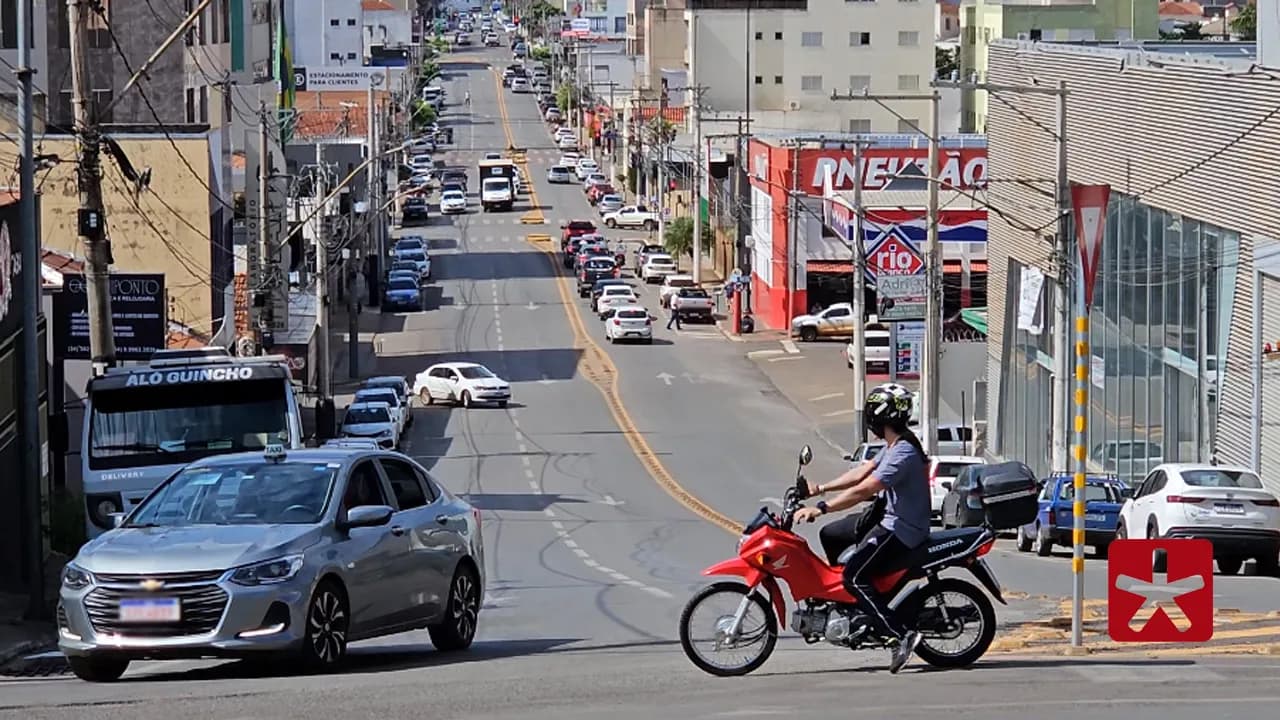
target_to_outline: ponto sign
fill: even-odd
[[[869,257],[869,265],[877,274],[900,275],[914,275],[919,273],[923,270],[924,264],[922,260],[908,244],[894,237],[889,237],[876,248]]]

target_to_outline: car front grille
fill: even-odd
[[[84,598],[84,606],[96,633],[133,637],[180,637],[206,634],[216,629],[228,602],[228,594],[215,584],[196,584],[192,585],[177,585],[152,593],[118,587],[97,587]],[[157,596],[178,598],[182,617],[178,622],[147,623],[143,624],[120,623],[119,609],[122,598],[145,598]]]
[[[181,583],[211,583],[216,581],[226,572],[224,570],[176,573],[143,574],[110,574],[94,573],[94,577],[101,583],[108,584],[130,584],[137,585],[148,580],[162,581],[168,584]]]

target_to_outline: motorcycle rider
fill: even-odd
[[[931,515],[931,499],[927,476],[928,459],[918,439],[907,427],[912,411],[912,394],[906,387],[888,382],[873,388],[867,397],[864,410],[868,429],[887,443],[877,456],[848,471],[831,483],[810,485],[810,496],[837,492],[830,502],[819,501],[815,506],[802,508],[795,513],[796,522],[811,522],[820,515],[851,508],[884,492],[884,516],[848,556],[844,565],[843,578],[845,587],[859,602],[873,628],[890,640],[891,657],[889,671],[895,674],[908,662],[920,640],[920,634],[902,626],[888,607],[889,598],[881,596],[870,581],[878,574],[900,568],[901,557],[928,540]],[[826,525],[820,532],[820,539],[833,565],[842,550],[856,541],[860,516],[852,515]]]

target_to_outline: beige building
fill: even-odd
[[[116,162],[104,153],[103,162],[103,185],[106,222],[114,258],[113,271],[164,273],[169,300],[169,320],[210,336],[224,312],[224,291],[232,276],[232,256],[229,214],[218,210],[224,207],[208,188],[219,188],[219,143],[210,141],[211,132],[185,133],[178,127],[170,132],[171,141],[159,134],[117,134],[113,135],[138,173],[150,172],[150,180],[140,193],[125,179]],[[74,141],[66,136],[49,135],[43,139],[43,151],[63,158],[40,181],[41,234],[44,247],[78,257],[85,255],[77,236],[77,211],[79,200],[76,183]]]
[[[637,67],[636,83],[642,88],[651,89],[659,86],[663,70],[683,70],[687,68],[688,26],[685,14],[686,0],[656,0],[643,9],[640,38],[641,57]]]
[[[706,114],[735,116],[749,106],[753,119],[752,131],[799,130],[850,132],[916,132],[911,126],[927,116],[927,103],[895,102],[889,105],[906,120],[872,101],[832,101],[831,92],[897,94],[927,93],[934,73],[935,8],[931,2],[822,2],[803,0],[687,0],[687,61],[690,83],[709,88],[702,101]]]

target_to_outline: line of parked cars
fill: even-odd
[[[396,243],[391,251],[390,264],[384,283],[384,288],[381,306],[382,312],[406,311],[421,311],[426,309],[424,294],[422,288],[431,278],[431,260],[425,238],[418,236],[402,236]]]

